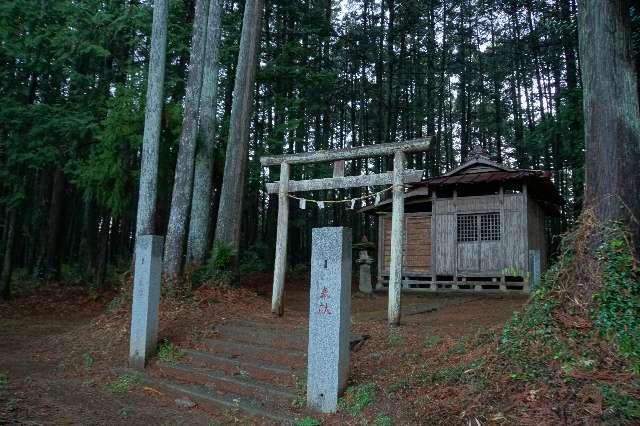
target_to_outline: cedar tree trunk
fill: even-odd
[[[164,80],[166,55],[167,33],[168,0],[155,0],[154,2],[148,80],[145,111],[145,120],[142,151],[136,231],[136,235],[150,235],[155,233],[155,220],[157,189],[158,165]]]
[[[204,260],[208,243],[211,218],[212,196],[212,178],[214,162],[216,119],[217,91],[221,12],[223,4],[221,0],[210,0],[205,53],[200,111],[200,126],[195,164],[195,169],[187,250],[187,259],[194,265],[201,265]]]
[[[208,8],[209,0],[196,0],[195,12],[187,84],[185,91],[185,107],[173,188],[172,199],[164,255],[164,270],[167,279],[176,279],[181,271],[183,259],[193,184],[196,140],[197,136],[200,101],[203,75],[205,43],[207,30]]]
[[[629,15],[630,3],[623,0],[583,0],[580,5],[579,38],[583,85],[583,101],[585,125],[585,138],[586,208],[593,208],[599,221],[605,225],[615,221],[621,221],[630,227],[637,244],[640,236],[640,197],[638,193],[640,186],[640,114],[638,98],[637,73],[631,48],[631,35]]]
[[[252,113],[257,54],[261,29],[262,0],[247,0],[244,13],[243,24],[230,120],[229,137],[225,162],[223,182],[221,190],[215,239],[216,244],[223,243],[229,246],[237,256],[239,248],[242,206],[249,139],[250,118]]]

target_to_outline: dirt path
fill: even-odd
[[[178,407],[173,399],[153,393],[150,389],[123,382],[119,369],[126,364],[128,318],[126,305],[116,314],[104,315],[107,300],[95,301],[83,294],[61,296],[51,293],[24,298],[0,308],[0,424],[189,424],[234,423],[233,416],[226,412],[214,417],[199,410]],[[435,311],[406,316],[402,327],[392,335],[387,330],[385,317],[386,297],[363,298],[353,297],[354,330],[372,336],[352,358],[352,382],[374,382],[381,392],[369,414],[373,420],[383,412],[399,420],[412,421],[403,415],[401,405],[395,406],[392,389],[427,359],[437,359],[461,341],[499,326],[524,304],[524,298],[426,295],[422,296],[403,296],[404,305],[433,305],[439,307]],[[188,334],[197,339],[196,325],[201,329],[209,329],[217,318],[236,315],[258,319],[268,311],[269,297],[266,293],[246,301],[246,305],[221,303],[220,297],[205,294],[183,306],[162,323],[161,336],[169,337],[180,345],[179,337]],[[288,293],[287,304],[291,322],[304,323],[307,297],[304,288]],[[347,422],[352,420],[338,416],[323,418],[324,423]]]
[[[136,392],[126,392],[117,387],[118,373],[112,369],[127,358],[120,344],[114,358],[106,362],[99,354],[86,349],[84,327],[105,311],[104,304],[95,302],[86,297],[75,297],[71,300],[63,300],[52,295],[40,295],[15,302],[0,308],[0,378],[0,424],[158,424],[209,424],[198,413],[178,410],[172,401],[149,404],[149,399],[143,390]]]

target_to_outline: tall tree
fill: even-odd
[[[167,279],[175,279],[180,273],[183,264],[183,260],[193,185],[196,143],[203,76],[205,44],[207,33],[207,25],[210,0],[197,0],[195,6],[192,38],[187,83],[185,91],[184,113],[174,180],[171,205],[164,256],[164,272]]]
[[[553,178],[565,198],[564,212],[580,211],[584,168],[581,74],[577,40],[576,0],[359,0],[339,14],[331,3],[306,0],[266,0],[263,39],[255,24],[245,24],[244,57],[250,29],[256,35],[250,44],[260,49],[261,66],[256,72],[255,100],[253,83],[239,81],[231,120],[235,76],[252,70],[238,60],[245,0],[224,2],[220,56],[220,90],[224,95],[223,108],[211,109],[218,125],[210,125],[207,80],[199,97],[199,119],[192,172],[179,165],[177,173],[194,184],[182,185],[186,211],[182,225],[189,228],[189,241],[168,245],[200,260],[208,237],[211,198],[218,202],[227,146],[216,149],[212,191],[207,189],[209,150],[215,139],[204,134],[214,126],[221,140],[230,141],[223,203],[230,240],[242,229],[241,249],[267,260],[272,259],[277,203],[263,192],[263,184],[274,176],[257,164],[260,155],[370,144],[435,133],[435,146],[428,156],[408,159],[417,167],[426,163],[434,175],[455,167],[470,146],[484,145],[510,166],[554,169]],[[84,0],[16,0],[0,3],[0,141],[0,215],[5,226],[0,227],[0,256],[21,273],[47,278],[46,264],[59,271],[82,271],[87,282],[100,281],[108,268],[126,259],[137,234],[163,231],[169,218],[176,164],[191,163],[184,148],[177,162],[186,99],[195,0],[145,2]],[[295,221],[290,233],[291,262],[307,262],[311,224],[348,223],[356,232],[375,237],[375,221],[336,208],[299,210],[293,205]],[[151,34],[150,16],[168,8],[172,27],[165,32],[167,51],[163,97],[163,83],[153,75],[163,55],[147,45],[159,33]],[[380,159],[352,162],[349,173],[375,173],[391,166]],[[316,166],[292,170],[292,179],[328,176],[331,170]],[[137,182],[140,175],[140,218],[135,229]],[[12,209],[18,209],[12,247],[9,240]],[[570,225],[574,216],[567,215],[554,231]],[[367,190],[357,190],[341,196],[361,196]],[[247,13],[261,10],[250,0]],[[207,79],[216,73],[202,72]]]
[[[608,224],[614,221],[623,221],[632,230],[636,243],[640,242],[640,198],[637,193],[640,186],[640,111],[638,95],[638,71],[632,49],[630,15],[632,2],[624,0],[583,0],[580,5],[580,26],[579,41],[582,70],[585,143],[586,200],[585,207],[592,208],[602,224]]]
[[[149,66],[142,152],[136,230],[136,235],[152,234],[156,233],[155,224],[160,137],[166,55],[168,10],[168,0],[154,0]]]
[[[0,274],[0,303],[8,299],[10,295],[10,287],[12,268],[13,249],[15,237],[15,232],[17,216],[16,208],[11,208],[8,214],[8,220],[6,224],[5,237],[5,245],[2,266],[2,270]]]
[[[242,212],[246,167],[248,156],[249,134],[253,104],[257,56],[261,30],[262,0],[247,0],[245,5],[233,96],[233,101],[229,129],[229,137],[226,154],[223,182],[220,194],[220,200],[215,237],[215,244],[223,243],[229,246],[237,256],[240,243],[240,228],[241,222],[239,218]]]
[[[212,195],[212,180],[216,142],[215,132],[216,124],[219,55],[221,12],[223,4],[222,0],[211,0],[208,17],[202,88],[200,107],[200,126],[195,164],[195,170],[187,249],[187,259],[196,266],[202,264],[205,257],[209,236],[211,217]]]

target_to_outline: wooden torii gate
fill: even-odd
[[[392,184],[393,199],[391,245],[390,272],[388,291],[388,320],[390,325],[398,325],[400,321],[400,305],[404,236],[404,184],[418,182],[423,178],[424,170],[405,169],[406,153],[423,152],[429,149],[431,137],[395,143],[380,144],[350,148],[261,157],[260,161],[263,167],[280,165],[280,180],[266,185],[268,193],[278,193],[278,217],[272,300],[272,312],[278,316],[284,313],[283,296],[286,267],[289,206],[288,195],[292,192],[374,186]],[[346,160],[389,155],[394,155],[394,167],[392,172],[376,174],[352,176],[344,176],[344,165]],[[289,181],[290,166],[321,162],[334,162],[333,178],[312,179],[297,181]]]

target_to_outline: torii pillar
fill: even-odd
[[[404,152],[398,151],[394,154],[393,188],[392,193],[393,193],[392,216],[390,272],[388,291],[388,323],[396,327],[400,322],[400,304],[402,280],[403,257],[405,234],[404,203],[404,172],[406,157]]]
[[[424,170],[405,170],[406,152],[426,152],[430,145],[430,137],[395,143],[390,143],[340,149],[261,157],[260,161],[263,166],[280,166],[280,182],[266,183],[267,193],[278,193],[278,218],[272,300],[272,313],[279,316],[284,313],[283,298],[286,268],[289,203],[287,194],[294,192],[361,187],[379,186],[392,184],[393,196],[392,228],[388,312],[389,325],[398,325],[400,321],[400,308],[402,281],[403,255],[405,235],[404,204],[404,185],[408,183],[421,182]],[[344,161],[353,159],[394,155],[394,171],[385,173],[350,176],[344,176]],[[289,181],[290,166],[318,162],[334,162],[334,174],[332,178],[311,179],[299,181]]]
[[[289,163],[283,162],[280,168],[280,175],[278,197],[278,209],[277,224],[276,247],[276,253],[274,267],[273,287],[272,296],[272,313],[279,316],[283,315],[284,311],[283,295],[285,278],[286,271],[288,227],[289,206],[288,193],[288,187],[290,168]]]

